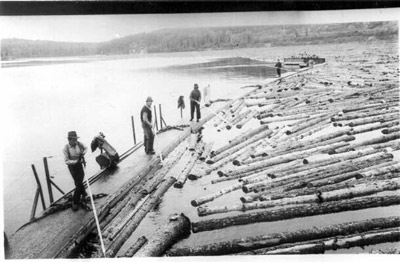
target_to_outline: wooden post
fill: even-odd
[[[42,189],[40,181],[34,165],[32,164],[31,166],[36,180],[37,184],[41,199],[43,210],[45,210],[46,209],[45,202]]]
[[[45,172],[47,185],[49,194],[49,198],[50,204],[54,202],[54,198],[53,197],[51,181],[48,166],[47,157],[44,157],[43,160]]]
[[[157,132],[159,130],[158,125],[157,116],[156,107],[154,104],[154,120]]]
[[[158,104],[158,108],[160,111],[160,129],[162,129],[162,117],[161,104]]]
[[[135,131],[134,118],[135,117],[131,116],[132,127],[133,135],[134,143],[136,146],[136,138]]]
[[[30,217],[30,221],[32,221],[35,217],[36,210],[38,201],[38,199],[40,192],[39,188],[37,188],[36,191],[34,200],[32,208]]]

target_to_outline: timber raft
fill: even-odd
[[[316,254],[357,246],[363,246],[400,241],[400,217],[384,214],[368,219],[354,213],[352,221],[290,230],[290,224],[300,218],[327,218],[331,215],[392,206],[398,212],[400,205],[400,166],[399,161],[400,139],[399,116],[399,58],[390,55],[373,57],[377,60],[356,61],[346,57],[336,56],[335,60],[310,68],[305,68],[293,73],[287,73],[265,85],[255,86],[237,99],[212,103],[202,110],[204,115],[202,121],[177,129],[171,129],[158,135],[159,146],[162,150],[163,161],[157,156],[146,156],[140,144],[124,154],[117,169],[99,174],[91,187],[95,194],[104,193],[107,197],[96,199],[95,203],[100,221],[107,257],[222,255]],[[53,212],[45,211],[43,217],[23,226],[10,237],[11,258],[72,258],[91,233],[96,234],[93,213],[82,210],[74,213],[70,208]],[[120,255],[121,248],[145,219],[148,212],[156,207],[168,191],[184,189],[188,183],[210,189],[191,199],[181,199],[183,205],[190,205],[197,213],[197,217],[178,212],[170,215],[163,226],[154,229],[152,233],[140,237]],[[267,226],[277,221],[288,224],[285,231],[225,239],[217,235],[226,229],[257,225]],[[227,141],[217,141],[207,132],[225,134],[239,128],[242,132]],[[205,232],[214,232],[207,243],[191,245],[189,239]],[[102,257],[101,247],[97,244],[91,257]],[[227,202],[217,201],[224,198],[230,198]],[[65,199],[61,199],[57,203],[61,205]]]

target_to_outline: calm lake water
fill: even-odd
[[[275,74],[275,70],[264,66],[247,64],[247,59],[225,59],[247,54],[245,49],[241,51],[228,51],[160,54],[112,60],[91,61],[86,63],[65,63],[34,66],[7,67],[1,68],[2,80],[2,90],[7,93],[3,104],[6,111],[4,128],[3,159],[3,179],[4,225],[6,233],[11,234],[29,219],[36,190],[36,184],[31,166],[33,163],[39,175],[48,205],[47,190],[42,158],[47,157],[51,176],[56,184],[65,192],[73,189],[73,182],[64,163],[62,149],[66,142],[67,131],[76,130],[82,142],[89,146],[92,138],[101,131],[120,154],[133,146],[131,115],[135,120],[137,141],[142,141],[142,133],[138,116],[147,96],[151,95],[157,108],[161,104],[164,119],[168,125],[173,125],[181,118],[180,111],[176,108],[179,95],[185,96],[186,108],[182,117],[189,118],[189,104],[188,97],[194,83],[198,83],[201,89],[210,84],[211,99],[234,97],[243,92],[240,87],[261,83]],[[94,158],[99,152],[88,152],[86,175],[94,174],[99,168]],[[56,199],[61,196],[60,192],[52,190]],[[42,209],[40,202],[37,209],[37,215]]]

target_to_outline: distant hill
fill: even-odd
[[[98,55],[116,55],[142,53],[175,52],[208,50],[274,46],[317,44],[374,41],[384,40],[397,41],[398,37],[398,29],[397,22],[385,22],[349,23],[309,25],[291,25],[224,27],[179,29],[165,29],[152,32],[133,35],[101,43],[82,43],[60,42],[17,39],[2,39],[1,44],[1,56],[3,60],[22,58],[45,57]]]

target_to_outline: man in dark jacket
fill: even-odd
[[[154,155],[155,153],[153,146],[154,142],[154,134],[152,122],[152,115],[151,106],[153,101],[151,97],[146,98],[146,103],[143,107],[140,114],[141,121],[144,134],[144,145],[146,154],[150,155]]]
[[[282,65],[279,59],[278,59],[276,64],[275,65],[279,79],[281,76],[281,71]]]
[[[76,139],[80,138],[78,137],[76,131],[70,131],[67,138],[69,143],[64,147],[63,151],[65,162],[67,165],[75,184],[75,190],[73,196],[73,201],[72,210],[76,212],[79,208],[79,201],[82,199],[85,203],[87,194],[83,183],[84,179],[84,173],[83,164],[85,166],[84,155],[87,151],[87,147]]]
[[[194,88],[190,94],[189,99],[190,99],[190,103],[191,117],[190,121],[192,121],[194,116],[194,112],[196,109],[196,113],[197,121],[198,123],[201,117],[200,108],[201,94],[199,90],[199,88],[197,84],[194,84]]]

